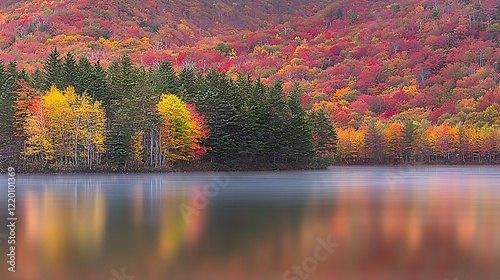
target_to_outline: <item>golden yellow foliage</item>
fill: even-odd
[[[162,116],[164,120],[164,124],[161,130],[162,137],[161,141],[163,153],[167,156],[167,160],[173,162],[179,160],[189,160],[185,152],[187,144],[185,140],[188,136],[189,125],[190,117],[184,103],[176,96],[172,94],[168,95],[162,95],[161,100],[157,105],[158,111]]]
[[[353,128],[351,127],[345,129],[340,129],[337,131],[338,143],[337,152],[339,153],[341,160],[353,160],[357,159],[361,157],[364,146],[364,133]]]
[[[73,87],[69,87],[62,92],[53,86],[50,89],[40,100],[36,99],[31,109],[31,114],[27,119],[24,126],[25,134],[27,135],[26,146],[26,154],[38,156],[47,161],[58,159],[65,162],[79,163],[79,159],[84,159],[89,166],[97,162],[99,154],[104,153],[104,146],[106,131],[105,127],[106,121],[104,110],[99,102],[95,102],[86,94],[80,96],[76,94]]]
[[[198,157],[206,152],[206,148],[201,146],[202,139],[206,137],[208,133],[204,128],[203,120],[194,111],[194,109],[189,110],[186,104],[173,94],[166,95],[164,94],[157,106],[158,111],[163,118],[164,124],[160,127],[161,135],[161,146],[162,152],[166,157],[168,162],[174,162],[180,160],[186,161]]]

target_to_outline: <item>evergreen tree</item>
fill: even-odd
[[[154,91],[159,94],[163,93],[164,94],[173,94],[180,97],[181,89],[181,85],[178,77],[171,63],[169,62],[162,62],[156,71],[153,71],[153,77]]]
[[[193,91],[188,102],[194,103],[198,112],[204,115],[206,124],[210,129],[209,136],[205,143],[205,145],[211,148],[207,156],[208,161],[219,163],[227,167],[237,165],[238,153],[238,131],[241,131],[238,121],[239,111],[239,104],[231,102],[231,95],[236,95],[237,90],[235,85],[231,82],[223,74],[211,71],[203,77],[190,76],[190,70],[181,72],[181,84],[184,90],[190,86],[184,83],[191,81],[196,84],[198,90],[194,92],[194,87],[190,87]]]
[[[311,158],[313,150],[312,135],[312,128],[306,117],[306,114],[300,103],[302,90],[298,84],[296,83],[289,94],[286,107],[290,113],[288,119],[285,124],[288,130],[287,138],[283,144],[286,149],[286,158],[293,163],[304,163]]]
[[[266,150],[266,144],[264,140],[267,138],[269,124],[266,112],[264,110],[264,97],[266,89],[262,83],[256,81],[252,81],[249,77],[246,79],[239,79],[236,85],[238,94],[243,101],[240,108],[238,122],[239,129],[237,132],[239,151],[239,153],[241,164],[256,164],[259,160],[259,158],[266,156],[263,151]]]
[[[15,129],[14,125],[14,106],[15,96],[13,92],[14,87],[16,78],[14,73],[5,69],[5,65],[0,61],[0,160],[5,157],[13,156],[14,149],[13,149]]]
[[[161,92],[155,90],[156,87],[154,83],[155,73],[141,70],[139,73],[139,80],[138,85],[132,90],[136,93],[128,99],[129,104],[137,109],[133,113],[134,136],[135,135],[142,135],[142,156],[145,164],[157,167],[162,165],[164,158],[163,154],[161,152],[161,144],[160,131],[161,117],[159,113],[156,109],[156,105],[160,100]]]
[[[101,66],[98,60],[91,71],[91,81],[87,89],[88,94],[97,100],[102,101],[108,113],[111,105],[111,100],[109,87],[107,78],[107,74],[105,70]]]
[[[251,133],[249,139],[249,145],[253,151],[253,163],[256,164],[269,163],[269,153],[270,149],[268,148],[269,144],[268,140],[271,132],[270,121],[270,113],[268,112],[267,97],[268,88],[259,80],[254,80],[249,97],[249,111],[248,109],[250,123],[255,133]]]
[[[327,157],[328,155],[332,156],[336,152],[337,142],[338,140],[336,132],[331,122],[328,118],[323,110],[318,110],[320,111],[315,111],[310,114],[310,118],[313,125],[313,129],[312,134],[314,146],[314,150],[317,156],[321,158]]]
[[[108,74],[108,81],[110,92],[110,105],[119,106],[120,100],[129,96],[132,94],[132,90],[138,83],[138,69],[134,67],[130,57],[125,55],[121,57],[118,61],[115,61],[109,66],[107,74]]]
[[[42,90],[45,91],[49,89],[53,85],[61,89],[62,83],[62,61],[60,57],[59,53],[55,47],[50,54],[43,68],[44,80],[44,86]]]
[[[132,128],[128,125],[124,125],[125,121],[121,121],[115,118],[115,122],[111,123],[111,128],[109,131],[107,141],[107,157],[112,164],[126,167],[130,160],[132,154],[132,150],[130,144],[131,137],[133,134]],[[122,116],[121,114],[118,115]]]
[[[79,59],[77,67],[77,76],[76,81],[74,85],[75,90],[77,94],[82,94],[86,92],[93,98],[95,98],[95,93],[90,93],[89,91],[90,87],[93,83],[95,78],[97,78],[92,75],[94,70],[90,62],[85,56]]]
[[[196,83],[197,78],[195,73],[193,69],[185,66],[179,74],[179,78],[181,86],[181,89],[178,95],[184,102],[191,103],[196,103],[197,90],[196,87],[197,81]],[[209,81],[212,78],[208,78]]]
[[[38,67],[33,73],[31,76],[31,78],[29,81],[29,86],[37,90],[41,91],[45,88],[46,82],[45,75]]]
[[[284,99],[283,84],[283,80],[278,80],[273,86],[268,89],[266,101],[266,110],[269,115],[269,134],[267,142],[268,144],[269,161],[274,163],[283,162],[285,161],[285,152],[286,147],[283,145],[288,137],[288,127],[283,124],[286,124],[289,117],[287,110],[286,103]]]
[[[384,156],[384,147],[383,143],[384,139],[381,128],[377,124],[373,119],[370,119],[367,124],[367,130],[365,134],[365,144],[367,149],[368,157],[374,160],[381,162]]]
[[[125,166],[129,163],[132,152],[130,145],[131,138],[134,133],[133,126],[133,117],[134,113],[137,109],[135,104],[131,102],[134,96],[135,92],[133,91],[134,87],[138,85],[139,78],[138,71],[133,65],[129,56],[122,56],[119,60],[112,63],[108,70],[108,79],[110,90],[109,98],[105,98],[105,102],[109,102],[108,113],[108,118],[110,122],[110,132],[108,138],[108,158],[116,164]]]
[[[352,23],[359,19],[359,16],[354,10],[351,14],[351,23]]]
[[[71,53],[72,52],[68,52],[63,61],[61,67],[61,81],[59,85],[58,85],[60,89],[65,89],[70,86],[77,87],[79,86],[78,80],[81,77],[74,57]],[[81,94],[82,92],[77,91],[78,94]]]

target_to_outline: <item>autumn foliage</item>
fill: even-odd
[[[1,1],[0,60],[12,63],[0,70],[0,81],[5,84],[0,101],[4,114],[12,114],[12,126],[2,122],[3,135],[29,136],[26,154],[34,160],[80,163],[91,154],[85,162],[95,162],[100,157],[115,159],[112,164],[164,166],[169,162],[203,160],[203,154],[211,162],[237,166],[244,162],[261,165],[269,161],[290,164],[301,149],[275,144],[290,136],[279,127],[286,125],[289,134],[304,134],[311,137],[293,144],[308,146],[300,152],[324,158],[330,155],[340,162],[498,162],[498,130],[500,126],[500,7],[497,1],[371,1],[267,0],[245,1],[99,1]],[[89,146],[96,146],[73,126],[80,127],[77,106],[49,100],[52,85],[56,85],[64,98],[71,97],[67,87],[73,86],[78,97],[87,92],[90,104],[100,103],[106,114],[105,152],[89,152]],[[48,123],[58,116],[64,116],[60,125],[70,128],[68,135],[57,135]],[[293,91],[303,110],[293,110],[288,98]],[[34,125],[30,132],[23,124],[27,119]],[[273,97],[274,89],[283,99]],[[14,154],[5,148],[2,154]]]
[[[206,154],[207,148],[201,145],[202,140],[208,136],[208,129],[203,120],[203,116],[198,115],[194,109],[194,105],[189,105],[183,102],[174,95],[170,94],[168,95],[162,95],[161,100],[157,105],[158,111],[162,118],[162,122],[160,126],[161,134],[161,144],[163,152],[166,156],[168,162],[174,162],[180,160],[200,159],[200,157]]]
[[[32,99],[29,107],[30,115],[25,119],[24,130],[26,137],[26,156],[47,162],[58,161],[65,164],[70,163],[78,164],[80,160],[90,167],[100,163],[101,156],[104,152],[104,143],[106,139],[106,117],[100,102],[91,100],[87,95],[78,96],[71,86],[62,92],[53,86],[45,95]]]

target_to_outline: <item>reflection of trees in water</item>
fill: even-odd
[[[77,202],[78,203],[72,227],[76,238],[76,244],[80,253],[80,254],[87,255],[97,256],[100,251],[103,244],[103,236],[107,219],[106,210],[106,196],[101,187],[100,184],[89,185],[89,186],[78,191]]]
[[[350,265],[352,276],[359,275],[362,267],[379,267],[384,268],[392,265],[399,268],[402,274],[417,268],[429,267],[422,275],[436,275],[435,267],[456,273],[474,270],[477,275],[484,275],[485,271],[494,268],[486,264],[491,260],[500,257],[500,250],[496,249],[500,242],[491,240],[479,255],[479,246],[484,245],[487,239],[481,238],[482,234],[500,234],[500,228],[495,220],[496,216],[491,214],[491,210],[499,207],[489,203],[499,199],[485,199],[479,194],[484,191],[473,177],[465,181],[460,176],[417,174],[414,179],[410,176],[404,178],[401,185],[394,188],[377,188],[378,196],[373,193],[374,186],[370,181],[366,181],[364,186],[356,190],[339,192],[337,214],[332,216],[332,232],[340,237],[338,242],[344,244],[342,252],[348,252],[352,256]],[[486,202],[489,214],[481,217],[478,211],[484,206],[477,205]],[[480,266],[486,270],[480,271]]]
[[[69,254],[70,257],[73,249],[84,259],[97,256],[100,252],[102,244],[106,221],[106,197],[99,184],[93,184],[92,180],[76,180],[73,182],[67,182],[66,184],[74,187],[74,196],[70,199],[57,197],[62,194],[50,186],[45,187],[42,201],[43,207],[42,213],[44,241],[42,243],[44,247],[43,251],[48,259],[53,259],[56,263],[59,261],[63,263]]]
[[[169,183],[167,187],[163,189],[163,192],[159,198],[160,202],[160,207],[158,215],[159,228],[158,231],[158,248],[160,260],[165,263],[171,261],[179,252],[184,244],[187,233],[187,224],[179,212],[178,205],[187,202],[190,195],[185,193],[180,185],[175,183]]]
[[[149,217],[148,223],[146,223],[141,226],[136,225],[135,229],[142,233],[141,235],[150,237],[145,243],[148,251],[148,255],[153,255],[152,262],[164,267],[167,264],[171,266],[177,260],[187,254],[194,248],[203,232],[204,225],[204,221],[209,209],[202,209],[195,214],[189,216],[189,222],[185,219],[179,207],[181,204],[194,209],[193,200],[197,193],[202,192],[204,185],[203,181],[195,180],[191,180],[183,181],[181,176],[174,175],[170,176],[154,175],[144,182],[144,187],[135,186],[134,196],[134,212],[138,212],[140,203],[135,201],[141,197],[146,200],[143,213]],[[138,189],[143,189],[141,196],[137,195]]]
[[[241,258],[241,261],[249,266],[263,259],[268,259],[268,264],[272,265],[287,258],[283,253],[289,248],[283,248],[297,243],[304,223],[304,216],[308,206],[305,201],[286,201],[256,200],[246,201],[238,199],[237,201],[217,200],[210,205],[210,216],[208,217],[206,231],[201,240],[197,256],[201,258],[215,256],[223,263],[230,258],[236,257]],[[288,240],[291,244],[284,243],[283,236],[288,236]]]
[[[18,206],[22,209],[20,220],[26,221],[25,226],[20,227],[20,250],[26,252],[19,255],[23,263],[30,264],[19,270],[19,274],[28,279],[36,279],[42,275],[56,279],[66,279],[71,270],[83,264],[96,262],[102,255],[103,240],[106,223],[106,197],[100,185],[90,179],[62,179],[44,177],[21,183],[26,191],[19,194],[24,198]]]
[[[451,272],[441,278],[463,275],[473,275],[478,279],[488,279],[488,273],[500,273],[495,262],[500,256],[500,225],[497,221],[499,206],[498,190],[483,183],[491,184],[491,177],[486,178],[415,171],[412,176],[402,175],[401,184],[392,188],[376,185],[380,178],[370,173],[356,173],[332,174],[332,183],[319,181],[317,189],[314,184],[305,185],[300,195],[285,193],[294,189],[284,188],[281,197],[279,186],[259,186],[252,189],[251,180],[245,191],[231,185],[225,188],[202,209],[186,223],[178,207],[183,203],[194,207],[193,199],[209,182],[204,176],[188,179],[180,175],[114,176],[65,176],[61,179],[46,177],[20,182],[23,186],[20,217],[24,224],[19,229],[19,263],[28,264],[17,274],[24,279],[35,279],[43,272],[55,279],[75,279],[68,276],[78,274],[76,267],[80,265],[97,273],[98,262],[124,264],[135,263],[137,274],[146,279],[162,279],[168,274],[176,279],[188,275],[200,276],[192,279],[203,279],[203,273],[228,272],[219,279],[243,279],[240,275],[252,276],[278,274],[312,254],[317,237],[325,237],[330,233],[333,241],[342,245],[312,276],[316,279],[367,279],[366,275],[380,276],[380,271],[394,268],[394,275],[419,275],[425,278],[437,278],[438,270]],[[285,183],[273,177],[268,180],[273,184]],[[232,183],[242,182],[233,178]],[[131,265],[126,271],[134,271]]]

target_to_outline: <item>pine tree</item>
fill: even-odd
[[[94,81],[95,77],[93,77],[93,72],[94,70],[90,62],[86,57],[83,57],[79,59],[77,67],[77,77],[76,82],[74,86],[75,90],[78,94],[82,94],[86,91],[92,98],[96,98],[95,97],[94,93],[90,93],[89,90],[91,86]]]
[[[106,71],[101,66],[99,61],[97,61],[93,68],[91,72],[91,81],[88,87],[87,92],[95,99],[103,102],[104,107],[109,110],[111,103],[110,91],[109,88]]]
[[[111,128],[109,131],[107,139],[107,157],[110,161],[113,164],[126,167],[130,161],[133,153],[130,143],[131,138],[133,134],[133,130],[130,126],[125,124],[126,122],[115,118],[115,121],[111,123]],[[123,114],[119,114],[120,116]]]
[[[131,95],[132,94],[132,90],[138,83],[138,69],[134,67],[134,66],[129,56],[123,55],[119,60],[112,63],[108,69],[107,73],[108,75],[108,81],[110,92],[110,105],[114,105],[118,106],[121,100]]]
[[[56,48],[54,48],[48,58],[44,66],[43,65],[44,72],[43,70],[44,78],[44,86],[43,91],[49,90],[51,86],[55,85],[56,87],[61,88],[62,84],[62,61],[60,57],[59,53]]]
[[[232,167],[237,166],[239,137],[238,133],[241,132],[239,118],[239,108],[243,98],[240,96],[236,102],[232,102],[233,95],[236,96],[240,95],[235,84],[229,81],[225,75],[211,70],[205,77],[195,76],[189,69],[180,73],[181,86],[185,89],[190,87],[193,91],[188,100],[190,103],[194,103],[198,112],[204,115],[206,124],[210,129],[209,138],[205,141],[205,145],[212,148],[207,155],[206,159],[211,162],[215,162],[226,167]],[[191,82],[196,84],[196,86],[190,86]],[[193,89],[197,87],[196,91]]]
[[[332,156],[336,152],[338,140],[336,132],[331,122],[328,118],[323,110],[318,110],[320,111],[315,111],[310,114],[310,118],[313,126],[312,137],[313,137],[314,149],[317,156],[323,158],[328,156],[328,155]]]
[[[4,157],[8,156],[12,156],[14,141],[15,128],[13,124],[14,124],[14,108],[15,96],[13,92],[16,80],[15,73],[11,73],[12,70],[6,70],[3,62],[0,62],[0,160]]]
[[[310,160],[313,151],[312,134],[312,128],[306,117],[306,114],[300,103],[302,90],[296,82],[289,94],[286,106],[289,112],[289,117],[286,123],[288,130],[287,138],[283,144],[286,148],[286,158],[288,159],[288,163],[305,163],[309,158]]]
[[[248,139],[248,145],[252,154],[251,161],[255,164],[260,164],[269,162],[269,154],[268,141],[270,133],[270,115],[267,109],[267,87],[259,80],[253,81],[249,80],[249,88],[247,108],[248,120],[246,128],[249,132]]]
[[[159,94],[173,94],[180,97],[181,91],[181,85],[178,77],[171,63],[169,62],[162,62],[156,71],[153,71],[153,75],[154,91]]]
[[[29,86],[37,90],[42,91],[45,87],[46,82],[45,75],[42,70],[41,71],[38,67],[33,73],[31,76],[31,78],[29,81]]]
[[[108,119],[111,127],[108,139],[108,158],[117,165],[126,165],[131,161],[132,151],[130,144],[131,138],[134,134],[133,124],[134,118],[134,113],[137,109],[135,103],[131,102],[135,93],[133,89],[138,85],[139,78],[138,71],[133,65],[129,56],[122,56],[119,60],[112,63],[108,70],[109,93],[108,98],[104,98],[104,103],[109,102],[108,113]]]
[[[370,119],[367,124],[367,128],[365,135],[365,144],[369,158],[381,162],[384,156],[384,138],[380,126],[372,119]]]
[[[197,77],[193,69],[187,67],[182,69],[182,70],[179,74],[179,79],[182,87],[178,95],[182,100],[188,103],[197,103],[196,100],[197,93],[196,84]],[[209,81],[212,78],[208,78]]]
[[[79,86],[78,80],[81,76],[79,74],[78,69],[75,58],[73,56],[70,51],[68,52],[64,59],[64,61],[61,66],[61,81],[59,85],[58,85],[60,89],[65,89],[70,86],[76,87]],[[83,92],[76,92],[80,94]]]
[[[161,153],[160,144],[161,137],[160,136],[160,115],[156,109],[156,104],[160,101],[161,93],[155,91],[154,77],[155,73],[150,71],[149,73],[141,69],[139,72],[139,84],[132,90],[136,93],[127,99],[126,107],[134,107],[137,109],[132,112],[132,122],[134,126],[134,135],[138,139],[142,135],[141,141],[142,145],[144,164],[157,167],[162,164],[163,157]],[[134,151],[137,155],[137,144]]]
[[[264,139],[268,125],[263,106],[263,102],[265,91],[264,85],[247,77],[240,79],[236,82],[236,94],[233,93],[229,102],[233,104],[237,104],[233,97],[239,96],[241,102],[237,115],[236,122],[238,129],[233,132],[238,142],[238,154],[240,158],[240,164],[245,165],[252,165],[257,164],[258,158],[264,156],[262,151],[265,150],[265,146]]]
[[[17,62],[10,62],[5,69],[4,63],[0,62],[0,158],[5,157],[12,157],[19,154],[22,150],[22,143],[23,139],[17,131],[16,122],[16,105],[18,101],[17,93],[20,88],[20,84],[25,84],[28,79],[28,76],[25,71],[17,71]]]
[[[286,148],[283,144],[288,137],[289,130],[287,131],[288,127],[284,125],[290,117],[287,111],[286,103],[284,99],[283,84],[283,80],[278,80],[273,86],[268,89],[266,96],[266,110],[269,116],[269,134],[267,142],[270,162],[276,163],[284,161],[285,151]]]

